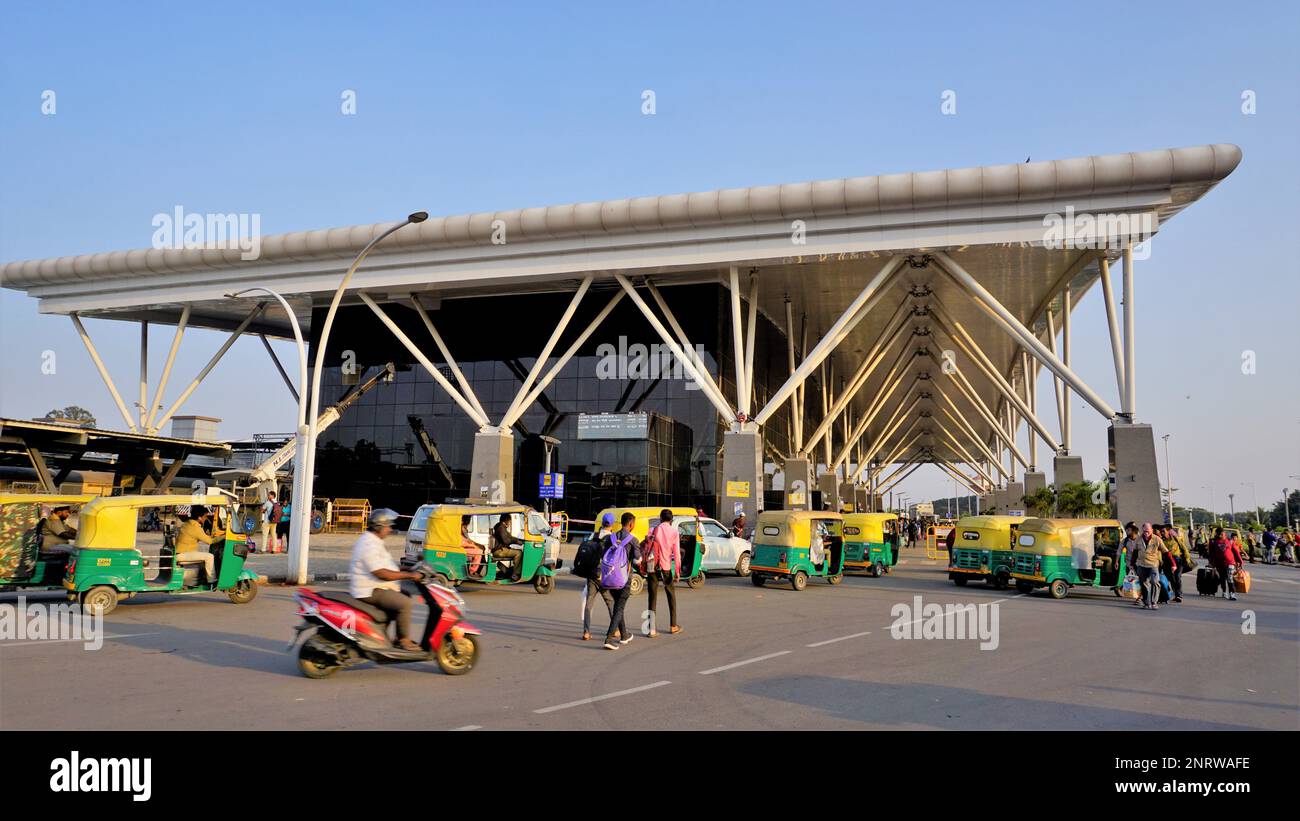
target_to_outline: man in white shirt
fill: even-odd
[[[368,521],[368,528],[354,544],[350,566],[350,595],[383,610],[396,625],[398,646],[406,650],[418,651],[422,648],[410,638],[411,626],[411,611],[415,600],[402,592],[399,583],[403,580],[417,580],[421,577],[417,573],[400,571],[384,543],[384,539],[392,530],[398,514],[391,509],[383,508],[372,512]]]

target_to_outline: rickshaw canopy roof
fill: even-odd
[[[218,494],[199,496],[191,494],[163,494],[159,495],[129,495],[110,497],[98,497],[87,503],[78,514],[78,531],[75,543],[76,548],[131,550],[135,548],[138,511],[143,508],[174,506],[203,505],[209,507],[228,507],[233,502],[229,496]]]
[[[1021,516],[997,515],[978,515],[962,517],[955,526],[959,528],[982,529],[1009,530],[1011,525],[1018,524],[1024,529],[1023,523],[1027,521],[1029,517]]]
[[[102,497],[85,494],[80,495],[62,494],[0,494],[0,505],[27,503],[32,503],[62,505],[84,504],[94,499]]]
[[[832,531],[838,535],[845,519],[842,514],[831,511],[767,511],[760,513],[754,534],[754,543],[807,547],[811,543],[812,524],[817,521],[828,521],[833,523]]]
[[[885,522],[898,520],[897,514],[887,513],[861,512],[863,513],[847,513],[842,515],[844,528],[858,528],[859,533],[854,535],[873,537],[878,541],[883,540],[883,526]],[[850,535],[845,531],[846,538]]]

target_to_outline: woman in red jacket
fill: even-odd
[[[1210,549],[1210,561],[1220,576],[1220,588],[1228,599],[1236,600],[1235,590],[1233,579],[1237,568],[1242,567],[1242,557],[1241,552],[1234,540],[1226,537],[1222,528],[1216,528]]]

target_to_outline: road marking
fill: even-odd
[[[865,636],[870,635],[871,631],[866,631],[862,632],[826,640],[805,645],[806,647],[813,648],[822,646],[837,642]]]
[[[543,714],[571,708],[648,690],[671,684],[670,681],[665,680],[650,684],[580,700],[534,710],[534,714]]]
[[[742,666],[774,658],[788,654],[793,651],[786,650],[761,656],[703,671],[699,671],[701,675],[708,675],[736,668]]]
[[[60,643],[92,643],[96,640],[94,636],[88,636],[83,638],[57,639],[44,640],[40,639],[17,641],[0,641],[0,648],[30,645],[50,645]],[[146,636],[157,635],[159,632],[148,632],[148,633],[102,636],[103,641]]]
[[[482,729],[482,725],[466,725],[461,727],[455,728],[451,731],[455,732],[458,731],[471,731],[475,730]]]

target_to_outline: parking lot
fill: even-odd
[[[918,550],[904,550],[902,564],[885,578],[849,577],[838,587],[815,581],[798,594],[785,585],[754,588],[748,579],[717,573],[700,590],[679,590],[683,634],[637,639],[614,653],[580,639],[581,583],[563,574],[553,594],[537,595],[530,586],[462,589],[471,622],[483,630],[481,662],[468,676],[448,677],[430,663],[384,667],[366,663],[319,682],[303,678],[285,649],[296,621],[290,588],[268,584],[251,604],[234,606],[222,594],[187,597],[141,596],[125,602],[106,621],[104,646],[89,652],[78,642],[0,641],[0,728],[443,729],[815,728],[820,729],[1297,729],[1300,701],[1295,666],[1300,643],[1300,574],[1293,567],[1253,565],[1255,587],[1236,602],[1188,595],[1183,603],[1146,613],[1106,593],[1073,593],[1064,601],[948,582],[945,569]],[[980,639],[895,639],[891,632],[900,604],[912,608],[918,595],[924,603],[996,604],[996,649],[981,649]],[[629,625],[646,606],[644,594],[629,603]],[[603,605],[596,605],[596,629],[606,626]]]

